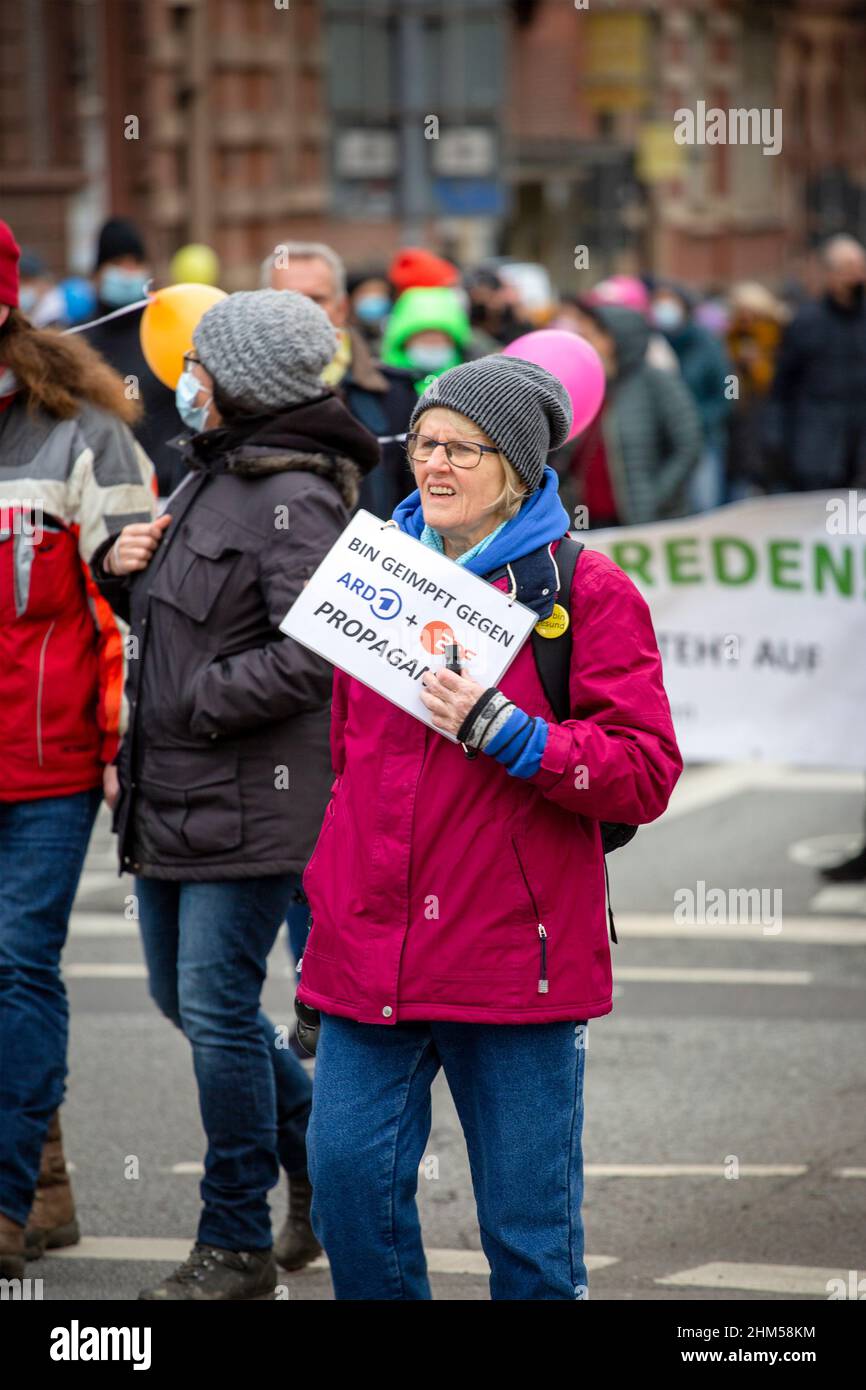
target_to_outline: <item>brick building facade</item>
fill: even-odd
[[[843,227],[866,235],[866,160],[861,134],[866,118],[863,5],[837,0],[609,0],[584,7],[566,0],[264,0],[0,0],[0,209],[25,243],[41,251],[56,270],[88,270],[95,230],[107,212],[124,213],[140,222],[160,274],[175,247],[193,239],[215,245],[227,289],[255,284],[261,255],[285,237],[329,240],[355,265],[387,257],[407,234],[469,259],[496,250],[545,261],[562,287],[581,288],[612,268],[648,267],[698,282],[723,282],[746,275],[773,279],[803,268],[804,253],[818,237]],[[719,107],[782,108],[785,138],[779,156],[765,156],[758,146],[674,145],[673,112],[700,102]],[[575,246],[589,248],[589,270],[575,271]],[[429,116],[442,123],[430,145]]]

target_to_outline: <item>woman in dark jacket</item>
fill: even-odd
[[[99,555],[104,594],[130,622],[133,647],[127,689],[131,719],[119,762],[120,796],[114,811],[121,866],[134,873],[151,994],[191,1043],[208,1146],[198,1240],[186,1264],[143,1297],[150,1299],[245,1299],[273,1297],[277,1257],[286,1268],[299,1268],[320,1252],[308,1222],[305,1134],[310,1105],[310,1080],[259,1006],[267,958],[315,841],[331,784],[328,707],[332,672],[328,663],[280,633],[277,626],[347,521],[363,475],[378,463],[377,442],[321,383],[320,372],[334,354],[335,334],[322,309],[293,291],[235,293],[206,312],[199,325],[177,390],[180,414],[195,431],[182,445],[190,470],[157,523],[127,526]],[[267,1197],[282,1164],[289,1175],[290,1218],[273,1251]]]

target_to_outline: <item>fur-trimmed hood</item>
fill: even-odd
[[[329,392],[316,400],[275,413],[255,416],[238,423],[179,438],[177,444],[193,469],[215,472],[230,472],[250,477],[263,476],[285,471],[308,471],[331,481],[351,511],[356,502],[361,479],[380,462],[380,453],[377,438],[356,420],[335,393]]]
[[[347,456],[336,453],[310,453],[292,449],[278,450],[245,446],[225,455],[225,471],[251,477],[262,476],[293,470],[310,472],[326,479],[336,487],[350,512],[357,502],[362,476],[361,470],[356,462]]]

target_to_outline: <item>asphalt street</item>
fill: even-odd
[[[827,1300],[829,1279],[864,1278],[866,1217],[866,887],[828,888],[815,870],[856,844],[863,813],[864,780],[852,774],[784,771],[739,765],[689,769],[665,817],[609,859],[619,945],[613,948],[616,990],[613,1014],[589,1024],[585,1101],[585,1220],[591,1300]],[[70,1081],[62,1118],[84,1239],[81,1245],[28,1266],[47,1299],[131,1299],[184,1258],[195,1235],[203,1141],[187,1045],[149,1001],[135,923],[125,920],[123,902],[133,885],[116,877],[112,839],[101,815],[79,893],[65,959],[72,1014]],[[433,1130],[419,1181],[419,1202],[435,1298],[470,1301],[489,1297],[463,1139],[442,1079],[435,1087]],[[275,1022],[291,1022],[291,977],[283,932],[272,956],[264,1004]],[[289,1299],[326,1300],[332,1296],[325,1260],[299,1274],[282,1276]],[[679,903],[724,889],[727,905],[714,921],[677,921]],[[749,921],[728,890],[765,890],[763,921]],[[274,1228],[282,1222],[286,1198],[281,1187],[273,1196]],[[139,1177],[125,1177],[130,1155],[138,1158]]]

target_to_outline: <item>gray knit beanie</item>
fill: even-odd
[[[337,335],[325,312],[309,298],[291,290],[263,290],[233,293],[206,310],[193,333],[193,342],[197,355],[218,386],[236,403],[254,411],[267,411],[298,404],[322,395],[326,390],[320,374],[336,353]]]
[[[551,372],[524,359],[496,354],[479,358],[451,368],[435,380],[420,397],[413,411],[409,428],[413,431],[421,414],[428,409],[447,408],[462,413],[485,432],[532,491],[541,487],[547,453],[565,442],[572,420],[571,400],[564,386]]]

